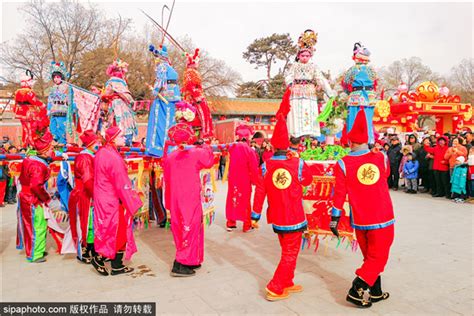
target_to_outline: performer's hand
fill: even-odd
[[[61,154],[61,157],[64,159],[62,160],[67,160],[68,159],[68,155],[66,153],[62,153],[64,154]]]
[[[337,228],[340,218],[340,216],[331,216],[331,220],[329,226],[333,234],[339,238],[339,233]]]
[[[257,220],[251,220],[251,222],[252,228],[257,229],[259,228],[259,225]]]

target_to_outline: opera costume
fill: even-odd
[[[337,228],[347,195],[351,211],[351,223],[354,228],[359,245],[364,258],[362,266],[356,270],[356,277],[353,282],[346,299],[357,306],[365,308],[370,307],[372,303],[389,298],[389,293],[382,292],[380,275],[383,271],[388,260],[390,248],[394,238],[394,213],[387,183],[387,179],[390,173],[390,166],[387,156],[383,153],[368,150],[369,131],[366,116],[364,109],[360,109],[347,136],[351,146],[351,152],[337,162],[334,172],[336,180],[334,192],[334,202],[331,217],[330,227],[333,233],[338,236]],[[370,292],[369,298],[363,294]]]
[[[68,204],[71,231],[73,240],[77,249],[78,259],[83,262],[89,264],[95,255],[94,242],[93,217],[93,196],[94,174],[94,156],[98,149],[100,142],[97,135],[90,130],[86,130],[80,137],[85,148],[80,154],[75,157],[74,168],[74,177],[75,185],[70,194]]]
[[[266,300],[273,301],[288,298],[290,293],[301,292],[303,289],[301,285],[295,285],[293,281],[298,255],[301,247],[303,231],[307,229],[307,222],[303,207],[303,187],[312,184],[312,175],[308,167],[302,159],[296,157],[288,150],[289,144],[289,136],[284,116],[280,115],[277,122],[271,142],[276,151],[272,157],[262,164],[256,187],[254,199],[254,205],[252,216],[253,225],[256,226],[261,214],[264,200],[266,195],[268,200],[267,220],[273,227],[274,232],[277,233],[281,249],[281,258],[273,277],[266,287]]]
[[[137,193],[133,190],[131,182],[128,176],[127,167],[116,147],[125,145],[125,137],[119,127],[113,126],[106,130],[106,144],[97,151],[94,160],[94,176],[93,199],[94,210],[93,214],[94,236],[94,245],[97,255],[92,260],[92,265],[102,275],[109,275],[108,271],[104,264],[105,258],[110,259],[112,268],[111,274],[116,275],[133,271],[133,268],[123,265],[123,258],[129,260],[137,250],[133,234],[133,217],[143,204]]]
[[[104,105],[108,110],[107,118],[108,116],[107,127],[117,126],[122,132],[125,138],[125,146],[132,146],[132,143],[138,135],[138,129],[136,121],[135,113],[132,108],[134,100],[129,90],[126,78],[126,74],[128,71],[128,64],[120,59],[116,59],[112,64],[108,66],[106,73],[110,78],[105,84],[104,90],[101,96]]]
[[[317,92],[320,88],[331,98],[334,93],[326,79],[316,65],[311,62],[310,60],[315,50],[314,47],[317,42],[317,33],[311,30],[306,30],[298,39],[299,50],[297,54],[296,61],[290,68],[285,77],[287,89],[283,97],[279,112],[277,113],[289,112],[287,118],[288,129],[291,136],[300,137],[305,135],[320,136],[320,126],[317,120],[319,109]]]
[[[213,136],[213,126],[211,112],[204,94],[201,76],[197,69],[199,65],[199,49],[196,49],[193,56],[189,55],[186,56],[186,68],[183,77],[183,86],[182,88],[183,100],[191,104],[195,107],[197,115],[192,123],[194,129],[199,130],[199,138],[207,139]]]
[[[188,124],[180,123],[170,128],[168,132],[170,141],[174,145],[180,146],[173,152],[164,156],[163,167],[164,172],[165,200],[166,208],[170,210],[171,222],[171,227],[176,248],[176,255],[171,274],[173,276],[191,276],[195,274],[194,269],[200,268],[204,258],[204,228],[201,195],[202,188],[200,176],[200,171],[212,167],[214,160],[214,156],[211,147],[205,144],[187,149],[183,149],[182,145],[186,144],[190,145],[195,142],[194,132]]]
[[[32,90],[33,82],[33,77],[30,71],[27,71],[27,73],[21,77],[20,89],[15,92],[15,102],[14,111],[16,118],[20,120],[22,127],[22,146],[26,148],[29,147],[34,147],[34,140],[38,137],[49,127],[49,119],[47,115],[47,107],[37,98],[36,93]]]
[[[34,148],[37,152],[38,156],[29,156],[22,161],[21,172],[19,177],[19,181],[21,185],[21,190],[19,194],[18,222],[17,231],[17,249],[24,249],[28,261],[37,263],[46,261],[45,257],[46,243],[46,238],[48,227],[48,223],[44,212],[52,198],[45,187],[50,177],[50,169],[46,157],[52,156],[52,145],[53,137],[47,130],[46,133],[35,140]]]
[[[72,89],[66,81],[70,76],[63,62],[52,62],[50,70],[52,81],[53,79],[53,85],[49,92],[47,109],[50,120],[50,130],[55,141],[60,144],[66,145],[67,141],[67,130],[71,128],[73,112],[74,112],[72,101],[73,95]]]
[[[359,110],[363,108],[365,112],[369,135],[368,143],[374,144],[375,142],[373,130],[373,119],[377,98],[376,94],[377,80],[377,75],[374,69],[370,66],[368,64],[370,60],[370,51],[360,43],[355,43],[353,50],[353,59],[356,64],[346,71],[341,84],[344,90],[344,92],[348,94],[347,107],[348,107],[347,114],[346,133],[350,132],[354,123],[356,117]]]
[[[181,100],[181,95],[178,83],[178,74],[169,62],[167,49],[165,45],[160,49],[156,49],[153,45],[149,45],[149,49],[155,57],[157,62],[156,69],[156,80],[153,89],[153,94],[155,98],[150,108],[146,140],[146,152],[152,156],[162,157],[165,143],[168,139],[168,129],[176,123],[175,119],[176,103]]]
[[[232,231],[236,226],[236,221],[243,221],[243,231],[246,232],[252,229],[251,224],[251,203],[252,185],[254,185],[258,172],[258,154],[249,146],[248,142],[254,132],[248,125],[241,125],[237,127],[235,132],[238,138],[237,142],[230,145],[229,150],[229,157],[228,188],[226,202],[226,218],[227,220],[226,227],[228,231]]]

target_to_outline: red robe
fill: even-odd
[[[72,237],[76,245],[76,249],[81,249],[81,246],[87,246],[87,236],[89,225],[89,215],[92,204],[94,177],[94,154],[86,149],[79,154],[75,159],[74,168],[74,173],[75,185],[70,194],[68,206],[69,206],[69,214]]]
[[[171,227],[176,247],[176,261],[185,265],[197,265],[203,263],[204,244],[203,209],[202,211],[201,192],[202,189],[200,175],[200,170],[212,167],[214,163],[214,157],[210,147],[206,145],[202,148],[194,148],[187,150],[176,150],[165,158],[163,163],[165,191],[165,200],[166,208],[170,210],[171,220]]]
[[[336,180],[332,216],[340,216],[347,194],[351,208],[351,223],[355,230],[357,239],[364,257],[364,261],[361,267],[355,273],[371,287],[383,271],[388,260],[390,248],[394,238],[394,213],[387,182],[387,178],[390,174],[390,166],[387,156],[380,152],[375,153],[366,149],[354,151],[337,162],[334,170]]]
[[[50,170],[48,164],[41,158],[33,156],[24,159],[22,163],[19,179],[21,186],[21,191],[19,194],[19,208],[18,219],[17,242],[17,249],[24,249],[28,260],[33,261],[42,257],[46,246],[46,241],[47,223],[44,217],[44,207],[51,199],[50,194],[45,190],[45,185],[50,176]]]
[[[15,104],[14,111],[17,119],[19,119],[22,125],[22,143],[24,147],[33,146],[37,136],[36,134],[48,128],[49,124],[46,107],[36,96],[35,92],[30,88],[21,88],[16,91],[15,96]]]
[[[258,157],[256,152],[245,142],[240,142],[231,145],[229,149],[229,158],[230,160],[228,178],[228,189],[226,203],[226,219],[232,221],[250,221],[251,205],[252,184],[255,184],[258,173]]]

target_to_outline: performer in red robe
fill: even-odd
[[[254,210],[252,214],[253,225],[257,226],[256,222],[260,219],[265,195],[268,199],[267,220],[273,227],[274,232],[277,233],[281,248],[281,258],[273,277],[266,287],[266,300],[273,301],[288,298],[290,293],[301,292],[303,289],[301,285],[294,285],[293,280],[298,255],[301,245],[303,232],[308,227],[302,203],[303,193],[303,186],[311,185],[312,177],[309,168],[302,159],[297,158],[288,150],[289,144],[289,137],[285,119],[283,115],[279,116],[271,142],[276,151],[273,157],[262,164],[257,183],[254,199]]]
[[[78,253],[77,259],[89,265],[92,259],[95,255],[93,227],[93,207],[92,199],[93,195],[94,173],[94,156],[98,149],[100,143],[97,135],[91,130],[87,130],[80,137],[84,147],[87,147],[75,158],[74,167],[74,173],[75,185],[70,194],[68,205],[71,231]]]
[[[214,160],[214,156],[211,147],[207,145],[184,150],[180,147],[164,159],[163,163],[165,191],[166,195],[165,200],[166,208],[170,210],[171,220],[171,226],[176,248],[176,255],[171,273],[174,277],[195,275],[195,269],[200,268],[204,257],[204,237],[203,214],[201,198],[201,189],[200,170],[212,167]],[[169,138],[174,145],[193,144],[195,139],[194,132],[190,126],[184,123],[179,123],[169,129],[168,134]]]
[[[251,204],[252,184],[255,184],[255,180],[258,173],[258,154],[247,144],[253,132],[249,126],[245,125],[239,125],[236,130],[236,134],[239,138],[237,143],[230,145],[229,152],[230,160],[228,178],[228,189],[226,203],[226,216],[227,222],[226,226],[228,231],[232,231],[236,226],[236,221],[243,221],[243,232],[251,231]]]
[[[21,187],[21,191],[19,195],[18,225],[17,230],[17,249],[25,249],[26,256],[28,261],[37,263],[45,261],[46,237],[48,225],[45,216],[45,208],[51,199],[50,194],[46,191],[45,186],[50,176],[50,171],[48,162],[46,161],[47,157],[51,157],[53,150],[51,143],[53,139],[52,135],[47,131],[42,137],[38,137],[35,141],[34,146],[37,152],[37,156],[29,156],[23,160],[19,180]]]
[[[357,239],[364,258],[362,266],[356,270],[356,276],[348,293],[346,300],[360,307],[367,308],[374,302],[387,299],[390,294],[382,291],[380,274],[383,272],[389,256],[389,251],[394,238],[394,213],[387,183],[387,179],[390,173],[390,165],[385,154],[368,150],[369,137],[365,111],[361,109],[357,114],[353,127],[347,135],[351,148],[351,153],[338,161],[334,170],[336,181],[333,206],[330,227],[334,234],[338,236],[337,226],[347,195],[351,208],[351,223],[355,230]],[[370,295],[367,300],[363,294],[369,289]]]
[[[187,59],[186,68],[183,77],[183,88],[182,86],[183,99],[187,102],[192,104],[196,109],[196,117],[192,123],[193,127],[199,130],[199,134],[200,138],[209,138],[213,136],[213,126],[211,112],[204,94],[202,84],[202,79],[197,69],[199,64],[199,49],[196,49],[194,56],[187,55]]]
[[[138,195],[132,188],[132,184],[128,176],[127,167],[116,147],[125,145],[125,138],[122,130],[114,126],[107,129],[106,134],[106,144],[98,150],[94,159],[94,187],[93,191],[94,217],[94,246],[98,255],[92,259],[92,266],[102,275],[109,275],[108,271],[104,264],[104,257],[111,259],[112,275],[133,272],[133,268],[123,265],[123,258],[129,259],[137,250],[133,234],[133,217],[143,204]]]
[[[21,88],[15,92],[15,102],[14,111],[16,118],[20,120],[22,127],[22,147],[34,147],[34,142],[36,138],[43,134],[45,130],[49,127],[49,119],[47,115],[46,107],[37,97],[35,93],[32,89],[33,79],[31,72],[27,71],[27,73],[21,77]]]

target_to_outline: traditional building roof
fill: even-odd
[[[263,99],[241,98],[212,98],[208,100],[212,114],[217,115],[258,115],[271,116],[275,115],[278,110],[281,100],[279,99]]]

